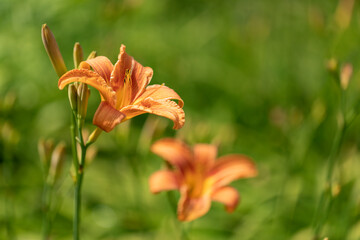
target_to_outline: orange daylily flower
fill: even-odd
[[[93,118],[93,124],[107,132],[111,131],[116,125],[138,115],[145,113],[151,113],[171,119],[174,123],[174,129],[179,129],[185,124],[185,115],[182,108],[184,104],[183,101],[175,91],[163,85],[157,85],[147,86],[153,75],[153,70],[149,67],[144,67],[125,52],[125,46],[121,45],[118,60],[114,66],[109,59],[103,56],[98,57],[84,61],[80,65],[80,69],[75,69],[67,72],[58,81],[59,89],[63,89],[67,85],[74,82],[83,82],[95,88],[100,92],[102,100]],[[177,103],[171,100],[177,100]]]
[[[253,162],[246,156],[237,154],[227,155],[216,159],[217,151],[217,147],[209,144],[196,144],[192,150],[186,144],[179,140],[167,138],[168,139],[162,139],[154,143],[151,148],[152,152],[160,156],[172,166],[173,170],[160,170],[151,175],[149,181],[150,189],[152,193],[158,193],[162,191],[175,190],[179,190],[181,195],[178,205],[178,219],[182,221],[191,221],[202,216],[207,213],[210,208],[212,200],[223,203],[228,212],[233,212],[238,204],[240,198],[237,190],[227,185],[236,179],[253,177],[257,175],[257,171]]]

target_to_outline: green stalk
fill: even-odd
[[[79,240],[80,238],[80,232],[79,232],[81,220],[81,193],[82,185],[84,174],[85,161],[86,151],[88,146],[86,145],[85,145],[82,134],[82,130],[81,127],[77,126],[79,143],[81,147],[81,155],[80,162],[81,163],[77,162],[77,167],[75,164],[76,172],[76,178],[74,196],[74,212],[73,233],[73,239],[75,240]]]
[[[168,202],[172,210],[172,212],[174,215],[174,219],[179,226],[180,230],[180,239],[185,240],[186,240],[190,239],[188,234],[188,230],[186,228],[186,224],[188,223],[180,222],[177,219],[177,204],[176,199],[174,193],[175,192],[169,191],[167,192],[166,193]]]
[[[320,235],[324,224],[329,214],[331,208],[332,200],[332,178],[334,170],[336,164],[336,160],[339,152],[347,129],[349,125],[347,121],[346,111],[345,90],[341,89],[341,104],[340,108],[341,112],[341,116],[343,120],[343,123],[339,124],[332,145],[330,154],[328,160],[328,166],[326,178],[326,187],[323,192],[320,199],[319,204],[316,211],[314,239],[321,239]]]
[[[186,228],[185,223],[181,222],[181,239],[184,240],[188,240],[190,239],[188,233],[187,229]]]
[[[77,131],[76,126],[76,121],[75,114],[77,113],[72,113],[71,120],[70,133],[71,131],[72,150],[73,162],[76,172],[79,167],[79,163],[78,158],[76,144],[76,135]]]
[[[13,164],[10,144],[9,144],[5,142],[3,152],[3,160],[4,158],[3,167],[3,173],[4,193],[4,197],[5,219],[5,226],[7,237],[7,239],[12,240],[18,239],[17,238],[14,229],[13,225],[14,217],[14,209],[12,196],[13,196],[12,190],[12,186],[11,182],[13,181]]]
[[[47,182],[46,182],[44,186],[43,195],[43,209],[44,213],[43,216],[43,240],[48,240],[50,239],[51,225],[52,225],[51,218],[51,206],[52,196],[53,186]]]

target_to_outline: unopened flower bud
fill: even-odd
[[[333,185],[332,184],[331,193],[333,197],[334,197],[338,196],[341,190],[341,186],[337,183]]]
[[[46,175],[49,168],[51,157],[51,155],[53,151],[54,146],[54,142],[50,139],[48,140],[40,139],[38,142],[38,150],[40,158],[41,161],[44,167],[46,173]]]
[[[3,100],[3,102],[2,106],[4,111],[9,111],[13,108],[16,98],[16,97],[15,93],[11,91],[12,92],[8,92],[5,96]]]
[[[96,57],[97,56],[97,52],[96,51],[92,51],[89,55],[87,59],[88,59],[88,60]]]
[[[321,123],[323,121],[326,114],[326,107],[324,103],[319,99],[316,99],[313,104],[311,109],[311,113],[313,120],[317,123]]]
[[[102,132],[103,131],[99,128],[96,128],[90,135],[86,144],[89,145],[95,142]]]
[[[62,56],[57,43],[54,36],[46,24],[43,24],[42,29],[42,38],[45,49],[46,50],[54,68],[56,72],[59,77],[63,75],[67,70]]]
[[[339,29],[345,30],[349,25],[350,24],[353,13],[353,11],[355,0],[340,0],[336,9],[334,17],[336,24],[341,28]]]
[[[53,184],[58,180],[61,174],[65,160],[65,144],[62,142],[58,144],[52,153],[51,157],[51,161],[49,171],[49,181],[52,181],[49,183]]]
[[[330,73],[335,74],[338,72],[338,63],[336,59],[334,58],[332,58],[328,60],[326,64],[327,69]]]
[[[77,98],[77,89],[76,85],[72,84],[70,84],[68,88],[68,96],[71,108],[76,114],[77,110],[77,106],[78,108],[77,100],[78,96]]]
[[[78,88],[77,89],[77,113],[78,123],[80,127],[82,127],[86,116],[88,104],[88,100],[90,95],[90,90],[87,85],[88,84],[80,83]]]
[[[346,90],[350,81],[351,75],[352,77],[353,68],[351,64],[350,63],[346,63],[341,69],[340,76],[340,83],[343,90]]]
[[[6,122],[1,126],[1,136],[4,143],[9,146],[14,145],[15,145],[18,143],[20,136],[19,138],[19,133],[14,129],[10,123]]]
[[[81,46],[77,41],[74,46],[73,55],[74,65],[75,69],[79,67],[80,62],[83,61],[83,51]]]

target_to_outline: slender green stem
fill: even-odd
[[[172,212],[176,218],[177,215],[176,213],[177,211],[177,205],[175,197],[173,192],[171,191],[167,191],[169,192],[166,192],[168,202],[171,208]]]
[[[315,233],[314,239],[320,239],[320,235],[324,224],[329,214],[331,208],[332,200],[332,185],[333,187],[332,178],[334,169],[336,164],[336,160],[345,135],[345,133],[349,125],[346,114],[346,108],[345,91],[341,89],[341,99],[340,105],[341,117],[342,119],[338,126],[332,145],[330,153],[328,160],[328,166],[326,178],[326,186],[320,198],[319,204],[317,210],[315,221],[315,230],[314,235]]]
[[[74,240],[78,240],[80,239],[79,234],[80,236],[79,232],[81,215],[81,190],[83,177],[83,173],[82,173],[78,175],[77,181],[75,187],[75,193],[74,198],[75,196],[74,209],[74,221],[73,225],[74,229],[73,234]]]
[[[72,113],[71,116],[71,122],[70,131],[71,133],[72,149],[73,163],[76,170],[78,169],[79,165],[78,157],[77,153],[76,142],[76,138],[77,130],[75,114],[77,113]]]
[[[186,227],[185,223],[181,223],[181,239],[184,240],[188,240],[190,239],[188,233],[188,231]]]
[[[180,222],[177,219],[177,205],[174,193],[175,192],[169,191],[166,193],[169,204],[172,210],[172,212],[175,218],[174,219],[178,224],[180,228],[180,238],[183,240],[187,240],[191,239],[189,237],[188,231],[186,227],[186,224],[188,223]]]
[[[78,136],[79,141],[81,148],[81,155],[80,162],[77,162],[77,166],[75,166],[76,170],[76,180],[75,184],[74,201],[74,213],[73,232],[73,236],[74,240],[79,240],[80,238],[80,232],[79,234],[81,219],[81,193],[82,185],[84,174],[85,160],[87,147],[84,143],[84,140],[82,135],[82,131],[81,127],[77,126]],[[72,140],[76,141],[75,139]]]
[[[17,238],[16,237],[13,225],[14,217],[14,209],[12,195],[13,197],[12,187],[11,183],[13,180],[13,164],[11,150],[11,146],[7,143],[5,143],[2,150],[3,150],[3,160],[4,158],[3,167],[3,171],[4,193],[4,197],[5,219],[5,227],[7,235],[7,239],[11,240],[15,240]]]
[[[44,186],[43,195],[43,212],[44,210],[43,219],[43,240],[47,240],[50,239],[51,225],[52,225],[51,218],[51,203],[53,188],[53,186],[47,182],[46,182]]]

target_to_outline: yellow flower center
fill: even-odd
[[[124,78],[123,82],[124,81],[123,85],[120,91],[117,92],[117,98],[116,109],[118,109],[118,110],[125,106],[130,105],[131,101],[132,91],[132,86],[131,71],[130,69],[126,69]]]

